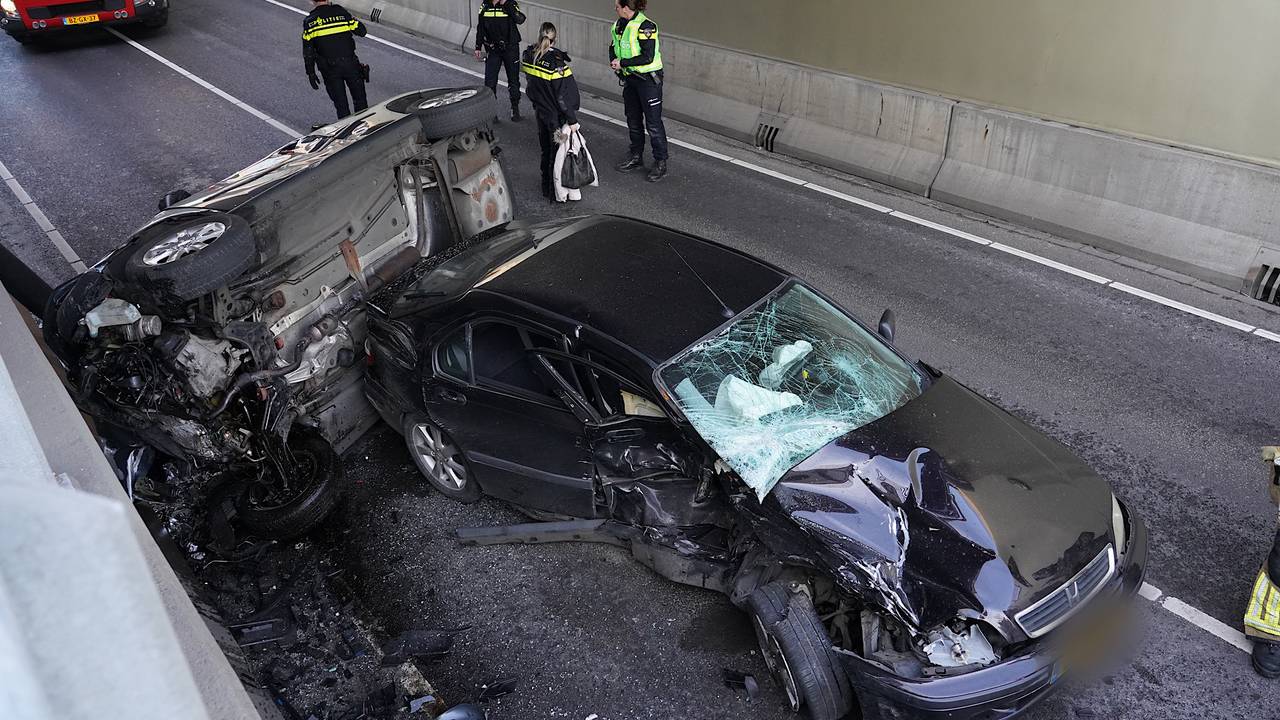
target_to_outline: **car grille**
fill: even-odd
[[[1030,607],[1016,614],[1015,619],[1029,637],[1035,638],[1045,634],[1064,621],[1076,610],[1085,603],[1110,580],[1115,571],[1115,556],[1113,548],[1110,544],[1072,579]]]
[[[33,19],[50,19],[56,17],[70,16],[105,11],[119,10],[124,9],[125,0],[86,0],[79,2],[28,8],[28,15]]]

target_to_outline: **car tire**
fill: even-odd
[[[405,418],[401,430],[413,463],[430,485],[444,496],[459,502],[469,504],[479,500],[482,493],[463,451],[443,429],[421,415],[412,415]]]
[[[821,620],[818,616],[807,593],[792,590],[785,582],[774,582],[759,588],[750,596],[748,603],[762,654],[771,671],[783,686],[793,710],[805,708],[811,720],[837,720],[846,716],[854,706],[853,694],[847,678],[839,664]]]
[[[342,496],[344,476],[340,459],[332,445],[318,432],[309,428],[295,427],[289,434],[289,446],[295,457],[311,476],[304,490],[291,500],[279,505],[265,508],[255,502],[249,492],[242,492],[237,500],[236,507],[239,520],[248,529],[267,537],[285,539],[300,536],[314,529],[328,516],[337,505]]]
[[[425,90],[409,94],[388,102],[387,106],[391,111],[417,115],[428,140],[435,141],[490,124],[496,115],[497,107],[493,94],[485,87],[464,87]]]
[[[243,218],[229,213],[211,212],[194,217],[180,216],[157,222],[142,231],[124,259],[122,271],[126,280],[158,288],[166,295],[185,302],[198,298],[231,283],[254,265],[257,252],[251,228]]]

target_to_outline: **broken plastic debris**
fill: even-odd
[[[518,678],[512,677],[497,680],[481,686],[481,691],[477,699],[482,702],[494,699],[514,692],[518,682]]]
[[[723,681],[726,687],[744,690],[747,696],[748,701],[754,701],[757,697],[759,693],[759,685],[753,675],[725,668],[723,671]]]
[[[920,394],[920,379],[911,366],[865,328],[803,286],[793,285],[740,317],[716,336],[690,347],[661,370],[661,378],[696,431],[762,500],[787,471],[837,437],[889,414]],[[760,386],[743,378],[759,378]]]
[[[447,655],[451,650],[456,632],[450,631],[414,629],[403,632],[385,645],[382,650],[383,654],[382,666],[398,665],[412,659],[435,659]]]

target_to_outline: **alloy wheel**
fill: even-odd
[[[184,228],[147,250],[143,257],[143,264],[153,267],[169,264],[183,257],[197,253],[206,248],[226,232],[226,225],[221,222],[209,222],[202,224]]]
[[[410,431],[410,444],[420,468],[433,480],[445,487],[461,490],[465,488],[468,480],[467,471],[459,448],[451,443],[440,429],[430,423],[416,423]]]

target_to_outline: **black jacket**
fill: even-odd
[[[367,35],[367,28],[343,7],[335,4],[317,6],[305,19],[302,38],[304,61],[308,75],[313,75],[317,67],[324,74],[336,76],[359,76],[358,61],[356,57],[354,37]]]
[[[571,59],[568,54],[556,48],[551,48],[539,59],[535,59],[535,46],[529,46],[524,52],[522,58],[522,70],[526,77],[526,93],[535,110],[540,123],[552,127],[577,123],[577,113],[580,108],[580,93],[570,66]]]
[[[476,34],[476,49],[517,48],[522,39],[518,26],[524,23],[526,18],[519,8],[519,3],[514,0],[508,0],[504,5],[497,5],[494,0],[484,0],[479,11]]]

